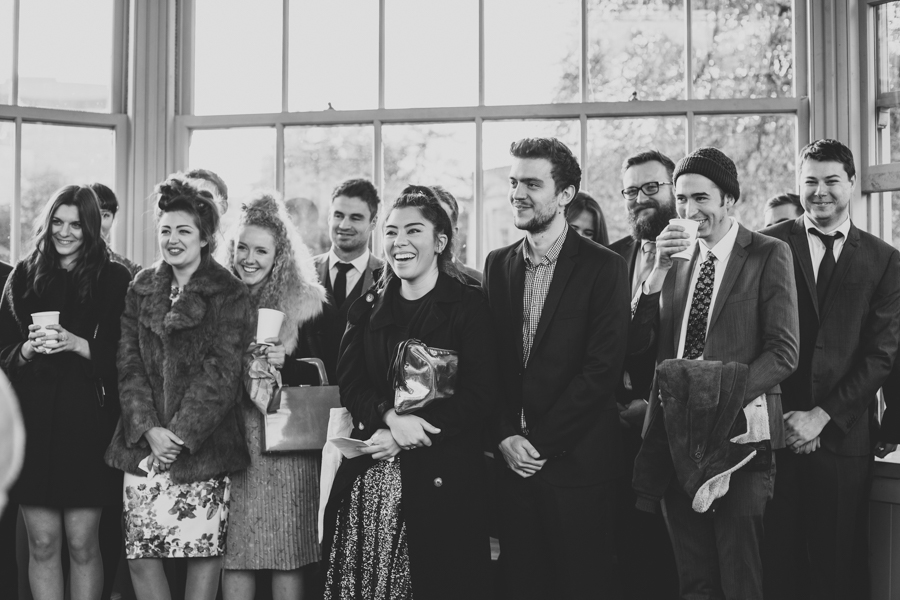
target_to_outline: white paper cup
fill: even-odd
[[[257,331],[256,338],[257,343],[265,343],[265,340],[269,338],[278,337],[285,315],[283,312],[273,309],[259,308]]]
[[[686,250],[673,254],[672,258],[689,260],[692,258],[695,244],[696,244],[699,224],[696,220],[676,218],[674,219],[670,219],[669,224],[678,225],[684,228],[685,232],[689,234],[690,238],[688,241],[690,245]]]
[[[46,329],[46,325],[59,324],[60,311],[46,311],[44,312],[32,313],[33,324],[39,325],[42,327],[39,331],[43,332],[46,336],[51,336],[55,339],[49,339],[45,337],[44,345],[50,347],[56,346],[56,341],[55,337],[58,336],[58,332]]]

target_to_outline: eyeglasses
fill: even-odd
[[[621,190],[621,193],[624,198],[628,200],[633,200],[637,198],[640,190],[646,195],[649,196],[656,194],[659,190],[660,186],[669,185],[674,185],[670,182],[648,182],[639,187],[631,187]]]

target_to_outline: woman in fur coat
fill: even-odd
[[[320,560],[320,552],[316,528],[320,461],[320,453],[295,453],[279,455],[261,454],[260,430],[262,416],[245,394],[242,410],[251,460],[251,466],[233,479],[230,515],[231,534],[241,543],[228,545],[223,586],[225,600],[252,600],[255,596],[255,570],[272,570],[273,600],[296,600],[303,597],[305,567]],[[265,350],[268,363],[281,371],[283,385],[310,383],[308,365],[292,359],[303,357],[323,357],[323,351],[317,335],[322,320],[326,295],[317,278],[309,252],[300,239],[283,203],[272,195],[261,194],[242,206],[237,226],[226,238],[229,266],[248,287],[253,309],[266,308],[279,310],[285,314],[280,333]],[[255,309],[250,321],[255,331],[257,314]]]
[[[220,216],[211,196],[175,178],[157,185],[157,232],[162,261],[138,274],[126,297],[118,359],[122,417],[106,456],[109,464],[125,471],[126,555],[138,600],[168,597],[168,587],[161,558],[188,557],[186,597],[199,600],[215,598],[225,546],[231,473],[245,469],[249,460],[238,409],[241,397],[241,369],[243,352],[251,338],[249,300],[246,287],[212,259]]]

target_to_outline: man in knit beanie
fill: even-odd
[[[790,249],[787,244],[744,228],[729,215],[741,195],[736,165],[717,148],[700,148],[678,162],[673,173],[678,217],[698,222],[698,242],[690,245],[683,226],[671,223],[657,236],[656,264],[642,287],[630,330],[633,347],[655,348],[657,364],[669,359],[718,361],[748,365],[743,413],[739,413],[727,444],[746,444],[750,461],[731,466],[726,474],[730,483],[713,495],[714,501],[697,502],[674,475],[658,489],[664,489],[662,500],[678,568],[681,597],[763,600],[760,546],[763,538],[763,514],[775,484],[772,449],[785,446],[779,383],[797,367],[798,351],[797,301]],[[689,432],[665,430],[668,439],[690,439],[690,457],[672,457],[675,465],[702,464],[706,456],[724,449],[708,446],[700,423]],[[662,413],[658,370],[645,421],[645,434]],[[634,482],[646,484],[649,473],[636,466]],[[673,258],[673,254],[690,249],[691,259]],[[690,397],[688,407],[710,399]],[[637,508],[656,509],[644,499]],[[649,448],[646,438],[641,453]]]

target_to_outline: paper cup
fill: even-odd
[[[269,338],[278,337],[285,314],[280,311],[272,309],[260,308],[259,312],[256,339],[257,343],[265,343],[265,340]]]
[[[674,219],[670,219],[669,223],[683,227],[686,233],[690,234],[690,238],[688,241],[690,245],[686,250],[673,254],[672,258],[689,260],[693,257],[694,247],[696,243],[699,224],[697,221],[690,219],[685,219],[678,218]]]
[[[40,325],[41,327],[40,331],[44,333],[47,336],[57,337],[58,333],[54,331],[46,329],[46,325],[59,324],[60,311],[47,311],[45,312],[32,313],[33,324]],[[56,339],[45,339],[44,345],[51,347],[56,345]]]

